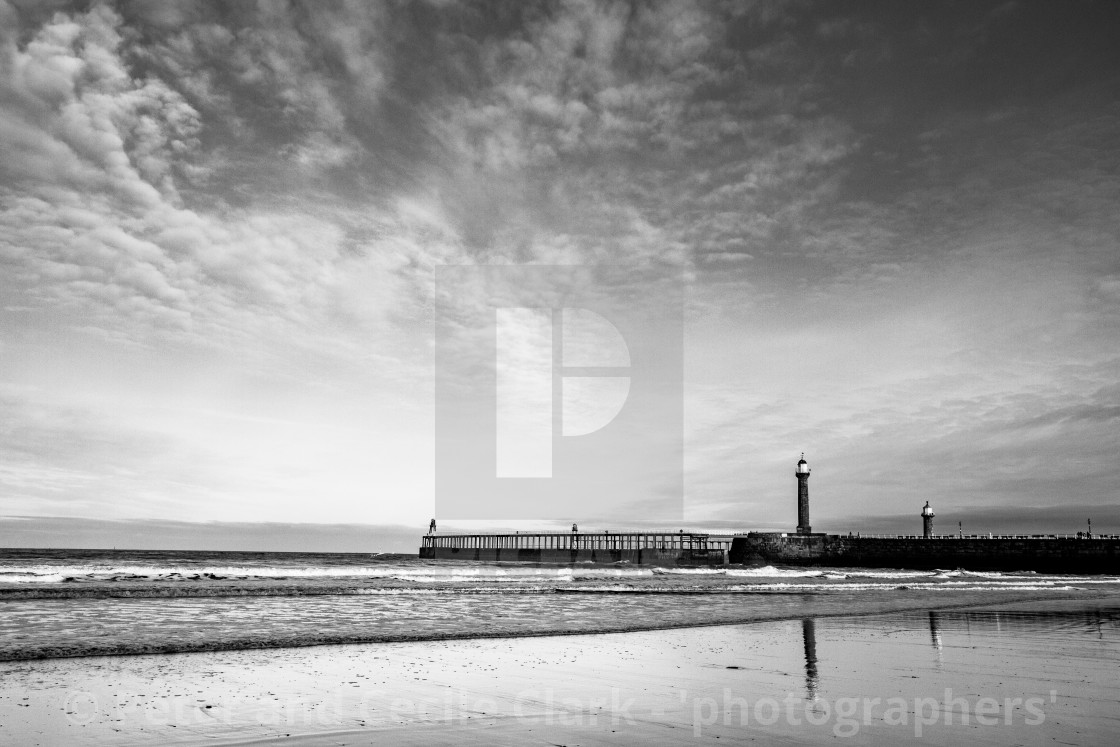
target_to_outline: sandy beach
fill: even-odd
[[[777,744],[836,743],[1105,744],[1120,738],[1120,720],[1114,708],[1120,697],[1120,600],[1017,602],[965,609],[790,620],[689,629],[575,636],[368,644],[268,650],[42,660],[0,663],[0,734],[7,745],[270,744],[300,745],[433,744],[700,744],[742,742]]]

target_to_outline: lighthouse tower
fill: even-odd
[[[810,470],[803,453],[796,466],[795,475],[798,481],[798,517],[797,534],[811,534],[811,529],[809,515],[809,498],[807,482],[810,475]]]
[[[927,539],[931,538],[933,534],[933,520],[935,515],[928,501],[927,501],[921,512],[921,514],[923,525],[923,536]]]

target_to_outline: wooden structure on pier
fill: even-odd
[[[695,533],[612,533],[555,532],[543,533],[424,535],[419,555],[423,559],[562,563],[585,562],[610,563],[627,562],[637,564],[668,566],[702,566],[727,564],[732,537]]]

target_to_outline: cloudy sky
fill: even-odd
[[[0,545],[233,547],[411,550],[433,512],[433,277],[438,264],[627,264],[685,278],[685,526],[787,529],[796,524],[794,462],[807,452],[815,530],[917,530],[920,506],[929,499],[943,529],[1078,531],[1092,517],[1095,530],[1120,532],[1120,50],[1120,4],[1100,2],[559,3],[169,2],[76,3],[0,1]],[[585,527],[622,527],[620,517],[579,516]]]

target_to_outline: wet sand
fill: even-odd
[[[553,637],[412,642],[142,656],[94,657],[0,663],[0,744],[188,745],[545,744],[583,745],[764,743],[941,744],[1109,744],[1120,740],[1120,598],[1022,602],[964,609],[821,618],[659,631]]]

